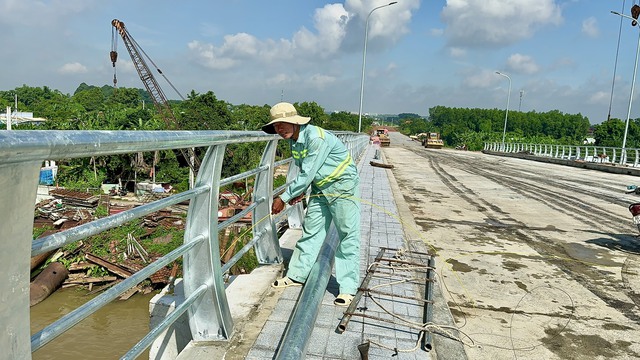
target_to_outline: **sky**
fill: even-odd
[[[0,90],[12,90],[23,85],[56,89],[72,95],[80,83],[97,86],[112,85],[114,70],[108,54],[112,45],[112,19],[123,21],[131,36],[156,65],[149,64],[168,99],[178,99],[194,91],[198,93],[214,92],[217,98],[233,104],[272,105],[280,101],[294,102],[315,101],[327,111],[359,112],[361,93],[363,114],[388,114],[413,113],[428,117],[429,108],[438,106],[547,112],[553,110],[587,116],[592,124],[602,123],[609,115],[617,119],[640,118],[639,88],[630,102],[640,29],[611,11],[630,14],[631,0],[400,0],[388,7],[389,1],[367,0],[326,1],[310,0],[141,1],[137,0],[0,0],[0,42],[3,46]],[[118,86],[144,88],[121,39],[117,36],[119,57],[116,66]],[[169,82],[154,70],[157,65]],[[365,74],[362,92],[363,54]]]

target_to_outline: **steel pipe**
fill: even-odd
[[[338,233],[333,223],[329,232],[321,248],[316,261],[302,290],[300,297],[289,322],[276,357],[277,360],[291,360],[304,358],[308,344],[326,288],[328,284],[335,257],[335,253],[339,240]]]

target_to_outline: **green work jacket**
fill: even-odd
[[[280,197],[286,203],[305,192],[309,186],[312,186],[312,194],[321,192],[328,198],[353,194],[353,190],[359,183],[359,178],[355,164],[344,144],[332,133],[314,125],[301,125],[297,141],[289,139],[292,154],[295,164],[301,171]]]

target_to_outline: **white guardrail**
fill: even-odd
[[[517,153],[523,153],[543,157],[599,163],[618,164],[637,168],[640,164],[640,149],[634,148],[629,148],[609,147],[589,145],[564,145],[542,144],[509,143],[491,142],[484,143],[484,150],[494,152]]]
[[[280,217],[286,215],[293,226],[299,226],[302,219],[301,205],[291,207],[276,217],[269,216],[273,196],[283,190],[286,185],[273,189],[274,168],[291,162],[291,158],[275,162],[276,148],[279,137],[256,131],[26,131],[0,131],[0,229],[4,249],[0,254],[0,323],[5,329],[0,341],[3,357],[14,359],[31,359],[31,354],[99,309],[181,256],[183,264],[185,300],[169,317],[154,328],[122,357],[128,359],[137,357],[180,315],[188,311],[192,337],[195,342],[230,339],[234,326],[225,292],[223,276],[252,246],[260,264],[280,263],[283,257],[277,237],[275,225]],[[40,170],[45,160],[57,160],[200,147],[207,148],[193,187],[188,190],[33,241],[33,217]],[[29,318],[30,258],[121,225],[185,200],[189,201],[183,244],[166,255],[31,336]],[[252,203],[242,212],[223,222],[218,223],[218,199],[220,187],[250,177],[254,179]],[[260,164],[251,170],[221,179],[226,145],[251,142],[265,143]],[[252,239],[228,263],[221,265],[218,242],[218,232],[250,212],[253,220]],[[356,160],[368,144],[369,136],[338,131],[337,135],[346,145]],[[287,183],[297,174],[297,167],[290,165]]]

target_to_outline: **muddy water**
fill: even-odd
[[[116,359],[121,357],[149,331],[149,302],[154,294],[143,295],[137,294],[125,301],[115,300],[81,322],[61,336],[55,339],[37,351],[33,353],[33,360],[92,359]],[[96,295],[86,295],[88,291],[75,288],[58,290],[43,302],[31,308],[31,334],[35,333],[59,318],[77,308]],[[143,359],[148,358],[148,351],[138,358]]]

